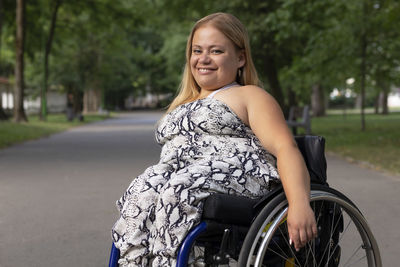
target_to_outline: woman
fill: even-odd
[[[296,249],[304,246],[306,242],[314,238],[317,232],[314,216],[309,204],[309,177],[301,155],[287,126],[279,106],[271,96],[258,86],[259,82],[251,57],[247,33],[240,21],[230,14],[216,13],[199,20],[195,25],[188,39],[186,51],[186,64],[179,94],[171,104],[167,113],[157,125],[156,139],[163,146],[159,163],[150,167],[133,181],[123,196],[117,203],[121,216],[113,228],[113,238],[116,246],[121,252],[120,266],[146,266],[152,262],[153,266],[175,266],[177,249],[189,230],[200,221],[203,200],[211,194],[216,192],[256,197],[264,195],[270,188],[272,183],[281,181],[289,202],[288,221],[289,235]]]

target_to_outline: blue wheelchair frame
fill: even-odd
[[[120,257],[120,252],[115,246],[113,242],[112,246],[109,261],[109,267],[118,267],[118,261]]]
[[[202,222],[190,231],[181,245],[181,246],[178,252],[177,261],[177,267],[186,267],[189,256],[192,246],[194,243],[197,237],[207,229],[207,224],[206,222]],[[118,267],[118,261],[120,257],[120,253],[113,243],[112,245],[109,262],[109,267]]]

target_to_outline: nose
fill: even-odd
[[[209,53],[205,53],[205,52],[201,54],[199,58],[199,63],[204,64],[209,64],[211,60],[208,54]]]

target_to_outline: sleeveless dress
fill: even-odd
[[[263,148],[257,137],[225,103],[212,97],[218,91],[214,91],[209,97],[181,105],[166,115],[158,122],[156,130],[156,140],[162,147],[159,163],[149,167],[142,174],[135,178],[117,204],[121,216],[112,229],[112,236],[116,247],[120,249],[121,257],[119,261],[120,266],[148,266],[152,262],[152,266],[175,266],[177,250],[190,229],[200,222],[203,200],[212,193],[223,193],[254,197],[262,196],[271,189],[271,184],[279,181],[275,158]],[[223,90],[238,84],[231,84],[218,90]]]

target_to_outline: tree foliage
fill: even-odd
[[[346,88],[345,80],[351,77],[355,78],[354,90],[361,92],[361,82],[364,76],[366,97],[373,97],[382,92],[387,94],[392,86],[399,84],[400,39],[397,28],[400,23],[400,3],[394,0],[364,0],[360,1],[336,0],[319,1],[285,0],[258,1],[254,0],[189,1],[179,0],[90,0],[86,1],[71,0],[63,1],[59,8],[49,61],[48,85],[51,90],[63,90],[81,99],[86,90],[96,89],[102,92],[104,108],[124,108],[124,99],[130,95],[139,96],[149,93],[158,94],[169,93],[174,94],[179,83],[185,59],[184,51],[187,37],[194,22],[205,15],[220,11],[235,14],[248,28],[255,63],[265,87],[278,101],[285,111],[289,106],[310,103],[312,88],[322,88],[328,92],[333,88]],[[32,0],[26,3],[26,86],[30,95],[38,95],[43,85],[46,40],[51,29],[51,14],[56,0]],[[0,0],[4,8],[1,16],[0,75],[13,79],[14,56],[15,34],[15,1]],[[361,49],[362,39],[366,44],[365,55]],[[365,74],[360,66],[365,63]]]

